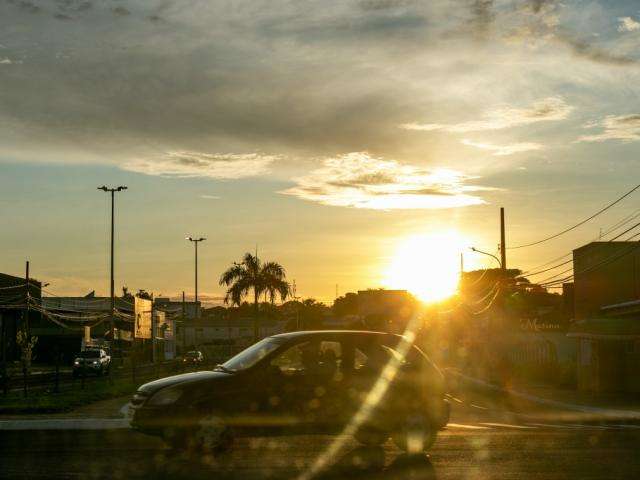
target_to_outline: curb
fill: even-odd
[[[491,390],[501,392],[516,397],[520,398],[542,405],[556,407],[576,412],[601,415],[608,420],[631,420],[640,421],[640,412],[631,410],[625,410],[609,409],[584,405],[573,404],[539,397],[531,394],[501,387],[479,379],[474,378],[452,370],[447,370],[447,373],[461,378],[470,383],[484,387]]]

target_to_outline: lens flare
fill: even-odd
[[[399,243],[384,276],[384,283],[387,288],[404,289],[409,291],[425,302],[433,302],[442,300],[454,294],[458,285],[460,265],[460,254],[464,251],[468,244],[458,232],[448,231],[412,236]]]

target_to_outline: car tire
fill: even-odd
[[[369,447],[376,447],[381,445],[385,443],[389,437],[389,433],[383,431],[374,427],[369,427],[365,426],[358,429],[354,436],[357,441],[363,445]]]
[[[227,425],[217,415],[206,415],[199,420],[187,436],[185,444],[188,448],[211,454],[220,453],[230,450],[233,445],[234,437],[232,429]]]
[[[397,447],[409,454],[414,454],[426,451],[432,446],[436,439],[437,431],[429,420],[424,415],[418,414],[412,414],[406,416],[402,422],[395,428],[391,436],[394,443]]]

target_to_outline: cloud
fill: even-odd
[[[640,30],[640,23],[632,18],[627,16],[628,17],[619,17],[618,20],[619,21],[618,30],[620,32],[629,32],[633,31]]]
[[[408,123],[399,126],[406,130],[429,131],[440,130],[453,133],[461,133],[477,131],[496,130],[520,126],[545,121],[555,121],[567,118],[574,108],[569,105],[560,97],[549,97],[532,103],[529,107],[522,108],[510,107],[504,107],[488,112],[482,120],[470,121],[457,124],[430,124]]]
[[[262,175],[269,172],[269,166],[279,157],[271,155],[264,155],[256,153],[248,154],[214,154],[186,151],[169,152],[160,158],[142,158],[133,160],[122,165],[123,169],[130,171],[149,175],[180,178],[204,177],[218,179],[235,179]]]
[[[633,65],[638,63],[637,59],[622,55],[616,54],[593,45],[585,40],[578,38],[571,34],[565,32],[556,34],[556,39],[568,47],[577,56],[585,58],[594,62],[599,63],[616,66],[620,66]]]
[[[590,128],[600,127],[604,130],[601,133],[586,135],[579,137],[578,142],[601,142],[609,140],[635,141],[640,140],[640,114],[631,114],[618,116],[610,115],[598,122],[590,122],[583,127]]]
[[[493,155],[498,156],[506,156],[522,152],[540,150],[544,148],[544,146],[538,143],[528,142],[508,144],[506,145],[498,145],[487,143],[482,143],[467,139],[463,139],[462,142],[465,145],[493,152]]]
[[[201,197],[199,198],[210,200],[217,200],[221,198],[221,197],[213,195],[204,194],[199,196]]]
[[[374,157],[365,152],[354,152],[325,160],[321,167],[295,180],[297,184],[293,187],[279,192],[325,205],[380,210],[409,209],[437,209],[459,207],[486,203],[482,199],[468,193],[486,190],[490,188],[465,185],[466,181],[473,178],[452,170],[441,169],[429,170],[415,166],[402,164],[393,160],[386,160]]]

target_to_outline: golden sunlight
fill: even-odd
[[[458,285],[460,266],[460,254],[468,247],[468,243],[456,231],[447,231],[413,236],[406,239],[399,244],[386,272],[384,281],[386,288],[403,289],[407,290],[425,302],[433,302],[442,300],[454,294]]]

